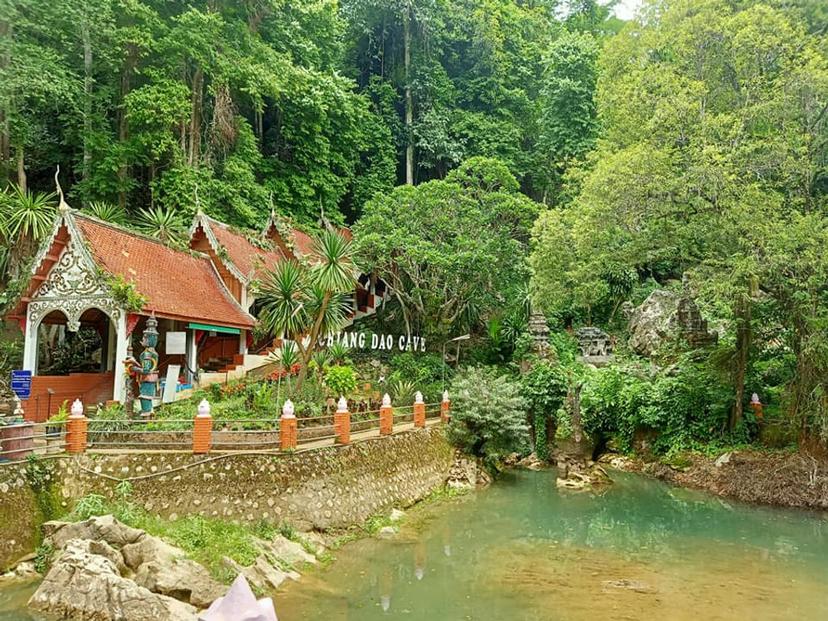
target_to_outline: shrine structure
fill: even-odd
[[[182,369],[177,383],[189,388],[197,378],[202,386],[239,377],[265,362],[270,338],[263,344],[253,343],[256,307],[253,286],[264,270],[283,260],[307,257],[312,251],[312,238],[273,214],[262,232],[239,230],[199,213],[190,228],[189,250],[174,249],[158,240],[70,209],[62,200],[55,224],[36,257],[28,286],[8,319],[17,321],[24,333],[24,368],[33,374],[31,399],[23,403],[27,419],[39,422],[56,413],[63,402],[79,398],[86,403],[131,400],[125,369],[130,367],[131,351],[137,358],[144,349],[141,343],[149,326],[156,349],[158,378],[164,379],[170,364]],[[77,367],[58,366],[49,356],[54,344],[77,338],[79,333],[96,342],[95,354],[79,358]],[[364,276],[355,290],[353,319],[373,312],[381,297],[376,295],[376,283]],[[178,351],[167,345],[173,339],[180,341]],[[145,385],[141,390],[142,399],[147,397]]]

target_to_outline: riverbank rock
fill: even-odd
[[[530,454],[515,464],[517,467],[534,471],[537,471],[545,468],[549,465],[539,459],[535,453]]]
[[[612,480],[606,471],[601,465],[590,462],[583,464],[575,462],[558,462],[559,475],[556,480],[556,486],[560,488],[578,491],[587,490],[612,484]]]
[[[491,476],[477,459],[465,455],[458,451],[455,454],[454,462],[450,469],[446,484],[450,489],[474,489],[479,486],[484,486],[490,484],[492,480]]]
[[[200,608],[206,607],[226,591],[226,587],[213,579],[204,567],[186,557],[184,551],[142,531],[123,524],[110,515],[93,517],[78,523],[49,522],[44,525],[45,538],[59,554],[58,559],[62,558],[62,552],[71,541],[86,541],[89,554],[105,558],[115,567],[118,574],[153,593],[170,597]]]
[[[93,552],[93,542],[89,540],[73,539],[64,542],[64,547],[29,602],[30,608],[63,618],[79,619],[93,621],[192,621],[197,611],[193,606],[164,595],[155,593],[122,576],[116,564],[105,556]]]

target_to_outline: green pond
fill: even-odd
[[[349,544],[337,553],[338,559],[325,569],[313,570],[275,595],[280,621],[364,621],[396,619],[415,621],[726,620],[828,619],[828,515],[750,507],[632,475],[613,473],[616,483],[600,494],[570,492],[556,489],[554,471],[505,473],[492,487],[457,499],[411,510],[400,533],[390,540],[367,539]],[[0,589],[0,621],[29,621],[36,618],[21,612],[31,585]]]
[[[681,489],[633,475],[613,473],[616,483],[600,495],[556,490],[554,471],[507,473],[490,488],[446,504],[415,511],[411,522],[392,540],[363,540],[346,546],[328,569],[311,573],[276,596],[279,621],[364,621],[396,619],[431,621],[684,620],[724,620],[828,619],[828,516],[752,507]]]

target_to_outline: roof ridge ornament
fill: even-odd
[[[198,185],[197,181],[194,185],[194,199],[196,207],[196,213],[197,217],[202,217],[205,215],[201,207],[200,201],[198,193]]]
[[[71,210],[70,206],[65,202],[64,193],[62,189],[61,185],[59,181],[60,165],[57,165],[56,172],[54,177],[57,191],[59,195],[59,204],[58,209],[61,214],[68,214]]]

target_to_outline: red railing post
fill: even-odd
[[[425,412],[425,404],[423,400],[423,396],[421,392],[417,391],[413,408],[414,420],[414,427],[424,428],[426,419]]]
[[[350,416],[346,399],[342,396],[339,401],[337,409],[334,415],[334,430],[336,443],[346,445],[350,443]]]
[[[210,452],[211,446],[213,421],[210,412],[211,409],[208,401],[205,399],[199,404],[197,414],[194,420],[192,439],[192,450],[194,454],[206,454]]]
[[[87,447],[88,433],[88,420],[84,414],[84,408],[80,399],[76,399],[71,407],[71,413],[67,420],[66,449],[66,453],[77,454],[84,453]]]
[[[291,400],[289,399],[283,404],[282,413],[280,421],[280,446],[281,450],[291,450],[296,449],[298,441],[297,435],[297,420],[294,413],[294,406]]]
[[[443,398],[441,404],[441,421],[444,423],[448,423],[451,417],[450,410],[451,403],[447,389],[443,394]]]
[[[386,393],[383,398],[382,405],[380,409],[380,435],[389,435],[393,433],[393,409],[390,396]]]

